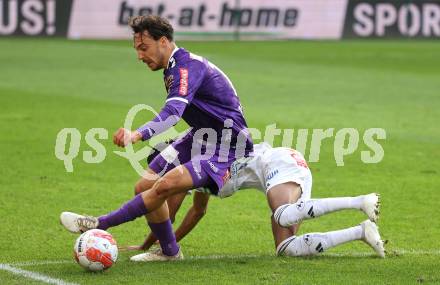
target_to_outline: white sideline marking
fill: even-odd
[[[267,255],[261,254],[263,255],[220,255],[198,256],[190,256],[184,259],[195,260],[199,260],[220,259],[229,259],[248,258],[252,258],[267,257],[271,255]],[[387,256],[402,255],[440,255],[440,250],[416,250],[398,249],[394,249],[387,252]],[[361,257],[376,256],[376,253],[372,251],[367,252],[335,253],[330,252],[326,252],[322,254],[322,256],[339,257]],[[315,256],[320,256],[319,254]]]
[[[65,285],[79,285],[76,283],[72,283],[66,282],[60,279],[52,278],[48,276],[38,273],[21,269],[19,268],[13,267],[7,264],[0,264],[0,270],[4,270],[12,273],[18,275],[31,279],[32,279],[43,282],[48,284]]]
[[[247,258],[251,258],[266,257],[269,255],[209,255],[207,256],[193,256],[185,257],[184,260],[206,260],[225,259],[232,259]]]
[[[275,256],[270,254],[249,255],[243,254],[239,254],[237,255],[218,255],[196,256],[189,256],[184,259],[189,260],[204,260],[227,259],[252,258],[258,258],[262,257]],[[53,264],[68,264],[74,262],[71,260],[35,260],[33,261],[28,261],[6,264],[0,264],[4,266],[5,265],[21,267],[30,266],[50,265]],[[399,249],[393,249],[388,252],[389,256],[398,255],[440,255],[440,250],[421,250]],[[322,256],[345,257],[361,257],[374,256],[376,255],[372,250],[367,252],[337,253],[327,252],[323,253]]]
[[[393,250],[390,250],[391,255],[393,253],[404,255],[440,255],[440,250],[425,250],[401,249],[397,249]]]
[[[57,264],[64,264],[73,263],[73,260],[55,260],[49,261],[51,260],[46,261],[42,260],[35,260],[33,261],[29,261],[13,263],[8,264],[10,265],[19,267],[28,266],[46,265]]]

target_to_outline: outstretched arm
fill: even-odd
[[[181,101],[173,100],[167,102],[158,115],[158,116],[135,131],[131,131],[123,128],[118,129],[118,131],[114,134],[113,139],[113,143],[121,147],[124,147],[130,143],[135,143],[141,140],[148,140],[152,137],[161,133],[167,130],[176,124],[180,119],[187,105],[187,104]]]
[[[135,143],[141,140],[148,140],[152,137],[165,131],[175,125],[181,118],[186,108],[192,101],[196,93],[203,81],[205,73],[207,69],[202,62],[193,62],[188,64],[188,66],[181,66],[173,68],[167,78],[170,78],[172,82],[169,88],[166,103],[158,115],[152,120],[134,131],[121,128],[114,135],[113,142],[120,147],[124,147],[130,143]]]

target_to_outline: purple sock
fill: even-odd
[[[106,230],[107,229],[135,219],[146,214],[147,210],[144,204],[143,198],[140,193],[131,200],[125,204],[119,209],[98,218],[99,222],[98,229]]]
[[[179,246],[176,242],[175,234],[174,234],[171,221],[170,219],[169,219],[164,222],[160,223],[148,223],[152,231],[158,239],[163,253],[169,256],[173,256],[177,254],[179,250]]]

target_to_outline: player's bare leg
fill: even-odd
[[[168,206],[169,214],[171,222],[174,223],[175,219],[175,216],[181,205],[187,194],[185,193],[179,193],[167,199],[166,203]],[[143,250],[145,251],[151,248],[152,245],[157,241],[157,237],[153,234],[155,233],[150,233],[143,243],[140,247],[133,247],[133,249]],[[179,239],[178,236],[176,234],[176,240],[178,243]]]
[[[193,204],[186,214],[183,220],[180,224],[175,233],[177,242],[183,239],[198,223],[203,217],[206,213],[208,206],[209,198],[209,194],[196,191],[194,191],[193,198]],[[177,194],[167,199],[167,203],[169,208],[170,214],[170,218],[173,222],[175,216],[181,205],[183,201],[187,195],[182,193]],[[134,250],[148,250],[158,239],[151,233],[144,242],[142,246],[137,246],[128,248]],[[131,260],[137,261],[138,257],[142,258],[142,254],[132,257]],[[281,229],[285,228],[280,227]]]
[[[275,249],[277,248],[280,243],[294,235],[295,235],[296,229],[297,227],[298,229],[298,225],[297,225],[287,228],[282,227],[277,224],[273,218],[273,216],[271,216],[271,221],[273,237],[274,237]]]
[[[169,211],[169,215],[172,222],[174,223],[176,215],[182,204],[184,200],[188,194],[187,192],[181,192],[183,193],[179,193],[168,198],[166,202],[168,205]]]
[[[198,223],[203,217],[206,213],[209,200],[209,194],[196,191],[194,191],[193,198],[193,205],[188,211],[175,233],[177,243],[186,236]],[[170,213],[171,220],[180,207],[186,195],[182,196],[182,192],[178,194],[173,196],[166,201],[169,205]],[[145,259],[147,259],[149,255],[154,255],[155,252],[151,253],[146,253],[137,255],[130,258],[130,260],[135,261],[149,261]],[[142,249],[146,250],[150,248],[152,244],[157,240],[154,235],[150,234],[148,238],[145,240],[144,245]],[[281,229],[285,229],[280,227]]]
[[[196,191],[194,191],[193,198],[193,205],[188,211],[179,227],[176,231],[176,240],[179,241],[185,237],[198,223],[202,219],[206,213],[210,196],[209,194]]]
[[[193,205],[188,211],[179,227],[176,231],[175,235],[176,237],[176,241],[180,241],[184,237],[195,227],[205,214],[206,212],[209,199],[209,194],[196,191],[194,192]],[[141,262],[156,260],[160,259],[162,255],[160,250],[156,250],[156,251],[139,254],[131,257],[130,261]],[[180,195],[178,194],[172,197]]]
[[[138,180],[136,184],[134,189],[135,195],[137,195],[150,189],[151,189],[160,177],[160,176],[156,174],[153,170],[147,169],[145,175]],[[122,250],[145,250],[151,247],[151,246],[157,239],[152,232],[141,246],[120,246],[119,249]],[[148,223],[148,220],[155,222],[159,222],[169,209],[166,204],[171,201],[167,201],[161,208],[152,213],[144,215]],[[173,219],[170,220],[173,221]]]
[[[186,192],[193,188],[192,176],[186,167],[182,165],[173,169],[155,182],[154,186],[149,191],[143,192],[117,210],[99,218],[86,217],[66,212],[61,214],[61,222],[67,229],[73,232],[79,232],[84,229],[97,228],[105,230],[110,227],[116,226],[126,222],[131,221],[147,213],[153,213],[154,221],[164,221],[157,223],[148,221],[153,233],[159,238],[164,258],[158,260],[170,260],[181,257],[179,248],[177,244],[170,220],[168,211],[165,203],[166,199],[178,193]]]
[[[184,198],[187,193],[179,193],[179,195],[175,195],[171,197],[159,208],[153,212],[146,215],[147,221],[158,223],[163,222],[164,218],[168,216],[166,213],[169,212],[169,216],[172,222],[174,221],[174,217]],[[135,189],[135,193],[136,195],[146,191],[152,189],[154,185],[160,178],[160,176],[156,174],[153,170],[147,168],[146,172],[146,176],[141,178],[136,184]],[[167,207],[168,203],[173,203],[172,207]],[[172,208],[173,214],[171,211]]]
[[[309,204],[305,212],[309,215],[314,212],[314,207],[318,208],[318,215],[337,210],[349,208],[361,209],[370,209],[378,212],[379,198],[377,194],[372,194],[356,197],[333,198],[309,200],[314,202],[306,203],[298,200],[301,194],[301,188],[295,183],[285,183],[272,188],[268,193],[268,199],[270,207],[275,212],[274,217],[279,219],[279,211],[285,207],[283,201],[291,200],[287,205],[287,210],[284,215],[288,218],[290,222],[283,225],[287,227],[284,232],[278,228],[272,222],[272,227],[277,248],[277,255],[298,256],[314,255],[341,244],[357,240],[362,240],[375,250],[380,257],[384,257],[385,253],[384,246],[384,242],[382,241],[376,224],[368,220],[357,226],[337,231],[322,233],[311,233],[300,236],[296,236],[299,224],[304,219],[298,218],[297,212],[301,209],[305,210],[305,205]],[[292,225],[297,228],[291,229]],[[290,236],[286,236],[291,232]]]
[[[301,195],[301,189],[299,185],[293,182],[288,182],[275,186],[268,191],[267,198],[270,207],[273,212],[282,205],[288,204],[292,204],[298,201]],[[299,228],[299,224],[292,225],[288,228],[284,228],[278,225],[275,221],[272,215],[271,219],[272,229],[275,245],[275,249],[283,241],[292,236],[296,234]]]
[[[172,227],[169,212],[166,201],[175,195],[184,194],[193,186],[192,178],[188,170],[183,166],[179,166],[169,172],[157,181],[150,190],[146,191],[141,194],[145,206],[149,211],[147,216],[148,222],[153,234],[158,238],[161,246],[161,251],[156,253],[144,254],[141,259],[137,258],[131,260],[136,261],[167,260],[169,256],[177,256],[178,258],[181,256]]]
[[[175,216],[187,194],[188,193],[179,193],[167,199],[166,204],[168,205],[169,215],[171,221],[173,224],[175,220]],[[141,245],[126,246],[122,246],[118,247],[120,251],[121,250],[130,251],[135,251],[139,250],[146,251],[150,249],[157,241],[157,237],[153,234],[155,233],[150,232],[149,234]],[[178,242],[179,241],[179,237],[176,233],[176,241]]]
[[[151,189],[160,177],[160,176],[150,169],[148,169],[144,172],[146,172],[145,176],[141,177],[137,182],[135,186],[135,195],[139,194],[147,190]]]
[[[146,169],[146,175],[138,180],[138,181],[135,186],[135,195],[137,195],[148,190],[152,188],[157,181],[159,180],[160,176],[150,169]],[[168,211],[168,207],[165,203],[164,204],[161,208],[154,212],[149,214],[145,215],[147,221],[157,222],[161,222],[162,217],[166,216],[166,212]]]
[[[193,188],[193,183],[191,174],[188,170],[184,165],[181,165],[171,170],[162,177],[158,179],[150,190],[142,193],[141,194],[145,207],[148,209],[149,213],[153,213],[156,209],[160,208],[165,201],[170,197],[176,194],[181,193],[185,193],[189,190]]]

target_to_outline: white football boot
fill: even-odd
[[[373,222],[369,221],[371,220],[367,220],[359,224],[362,226],[363,232],[363,236],[362,240],[375,250],[376,253],[382,258],[386,257],[385,256],[384,241],[381,239],[378,226]]]
[[[184,259],[182,252],[180,248],[177,254],[173,256],[168,256],[162,253],[162,251],[160,248],[153,251],[149,251],[141,254],[136,255],[131,257],[130,260],[134,262],[142,262],[161,261],[175,261]]]
[[[372,193],[367,195],[363,195],[363,202],[361,206],[361,210],[369,217],[370,221],[375,222],[377,222],[379,218],[380,197],[380,195],[376,193]]]
[[[88,231],[88,230],[97,228],[99,223],[98,219],[94,217],[90,216],[84,216],[69,212],[62,212],[60,216],[60,221],[63,226],[69,231],[73,233],[82,233]]]

